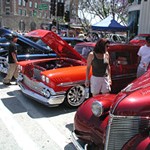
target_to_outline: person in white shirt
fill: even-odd
[[[147,37],[146,38],[146,45],[140,47],[139,51],[138,52],[138,57],[139,55],[138,60],[139,64],[137,70],[137,78],[144,74],[147,70],[148,67],[150,63],[150,36],[149,36]]]

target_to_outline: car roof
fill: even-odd
[[[110,47],[108,51],[128,51],[126,50],[132,51],[136,51],[141,47],[139,45],[135,45],[126,43],[111,43],[109,47]],[[81,43],[76,44],[75,48],[77,46],[89,46],[94,47],[96,43],[94,42],[85,42]]]
[[[150,36],[150,34],[139,34],[136,36]]]

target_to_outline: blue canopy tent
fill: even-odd
[[[100,22],[98,22],[94,24],[91,26],[92,30],[102,31],[106,31],[121,32],[129,30],[128,29],[128,27],[126,26],[124,26],[119,23],[114,19],[113,20],[112,16],[109,16]]]

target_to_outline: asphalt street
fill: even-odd
[[[12,81],[12,85],[6,86],[8,85],[3,85],[2,80],[4,76],[3,74],[0,74],[0,138],[0,150],[76,150],[71,142],[71,132],[73,129],[73,123],[74,115],[77,109],[71,109],[67,108],[63,105],[56,107],[50,108],[43,105],[29,98],[22,94],[18,85],[15,85]]]

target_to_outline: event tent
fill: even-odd
[[[113,19],[111,15],[109,16],[100,22],[98,22],[94,24],[91,26],[92,30],[103,31],[116,31],[114,32],[120,31],[118,32],[123,31],[127,31],[128,29],[128,27],[126,26],[124,26],[119,23],[114,19]]]

